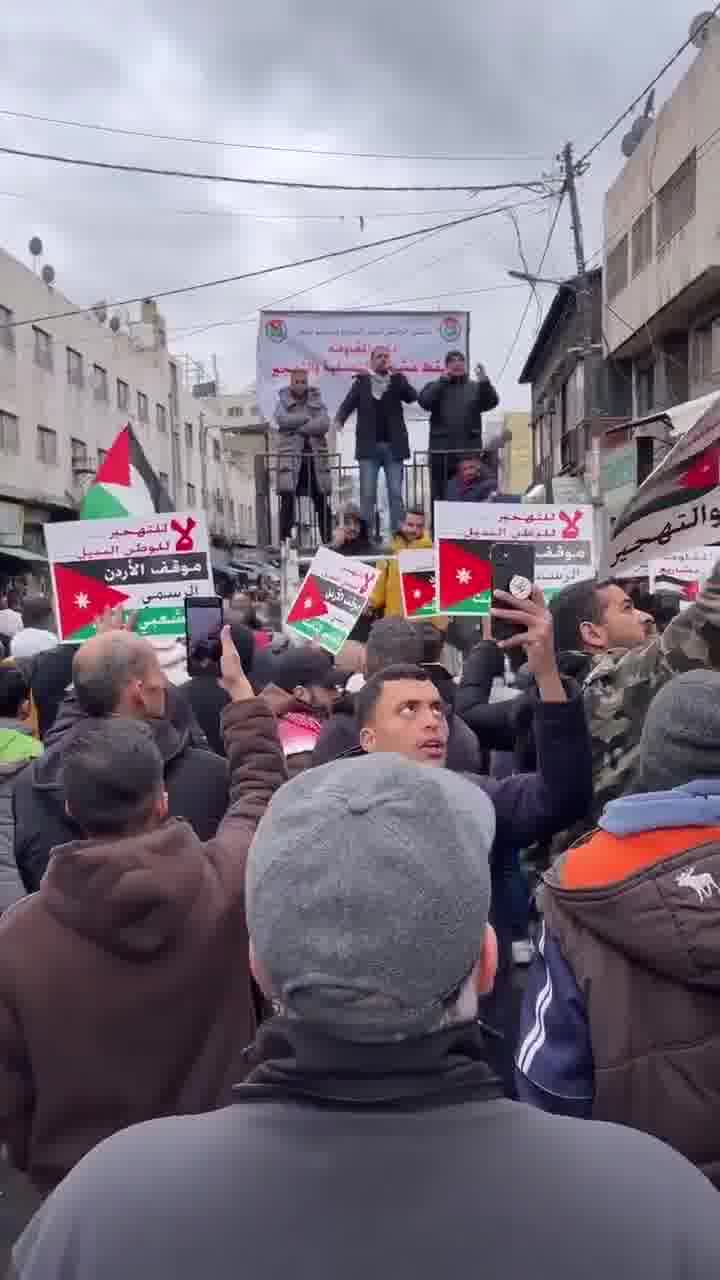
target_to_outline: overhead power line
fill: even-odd
[[[463,155],[365,152],[241,142],[190,136],[183,136],[104,125],[91,122],[62,119],[32,113],[0,108],[0,116],[63,127],[156,141],[207,146],[218,148],[336,158],[458,162],[473,163],[544,159],[545,153],[478,155]]]
[[[532,281],[527,301],[515,334],[500,372],[499,377],[503,376],[508,367],[516,349],[528,314],[533,300],[537,295],[537,289]],[[544,266],[558,222],[565,194],[565,187],[558,198],[555,213],[548,234],[541,258],[535,275],[539,276]]]
[[[613,122],[593,145],[582,155],[577,163],[578,167],[583,166],[592,156],[642,102],[646,100],[650,93],[664,76],[693,44],[696,38],[705,28],[720,12],[720,2],[708,14],[703,24],[691,35],[685,41],[665,63],[651,81],[647,84],[630,104]]]
[[[0,146],[0,154],[71,166],[125,173],[167,178],[176,178],[208,182],[218,182],[258,187],[375,193],[421,193],[436,192],[453,193],[464,192],[469,194],[515,190],[545,191],[548,185],[542,180],[493,184],[478,184],[474,182],[452,185],[412,185],[402,186],[356,185],[245,177],[161,168],[73,157]]]
[[[438,224],[432,227],[416,228],[412,231],[338,250],[326,252],[298,260],[163,291],[147,290],[138,296],[114,301],[106,304],[109,309],[131,306],[140,303],[150,297],[161,299],[188,294],[211,288],[261,277],[338,258],[431,234],[467,224],[503,211],[506,205],[491,209],[483,209],[455,220]],[[94,308],[90,307],[75,307],[59,312],[10,321],[0,326],[0,331],[53,321],[93,312]]]

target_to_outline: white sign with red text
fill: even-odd
[[[143,517],[87,520],[46,524],[44,530],[51,573],[58,630],[61,639],[80,642],[94,633],[96,620],[106,608],[122,607],[124,613],[137,613],[136,633],[147,637],[181,635],[185,632],[184,600],[189,597],[206,597],[215,595],[206,525],[203,515],[188,513],[155,513]]]
[[[535,548],[535,582],[549,600],[568,584],[595,576],[594,523],[592,505],[520,505],[485,503],[441,502],[435,504],[435,546],[439,611],[445,615],[482,616],[489,614],[492,591],[491,548],[496,543],[532,543]]]
[[[288,385],[292,371],[297,368],[307,369],[311,386],[318,387],[329,414],[333,417],[350,389],[354,375],[368,370],[372,349],[385,346],[389,351],[393,370],[404,373],[418,391],[445,372],[445,357],[453,348],[468,353],[469,317],[466,312],[399,313],[361,312],[284,312],[266,311],[260,313],[257,349],[257,400],[263,419],[272,421],[279,391]]]

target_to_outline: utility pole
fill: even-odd
[[[564,147],[563,154],[565,188],[568,193],[578,281],[577,294],[581,323],[581,343],[583,356],[584,418],[592,429],[594,355],[592,325],[592,301],[585,257],[581,216],[576,184],[577,172],[574,160],[572,143],[568,142]]]

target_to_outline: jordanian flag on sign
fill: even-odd
[[[173,505],[169,496],[151,467],[130,425],[126,425],[120,432],[97,472],[94,480],[85,497],[80,513],[80,519],[110,518],[128,516],[145,515],[154,511],[172,511]]]
[[[415,619],[431,618],[437,615],[436,590],[436,574],[433,548],[404,551],[398,552],[398,564],[405,617]]]
[[[489,613],[492,587],[492,569],[490,559],[490,543],[480,541],[448,539],[441,538],[438,543],[438,590],[440,611],[454,615],[483,616]]]

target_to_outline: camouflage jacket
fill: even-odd
[[[594,825],[607,802],[623,793],[632,781],[638,761],[640,737],[647,710],[654,695],[675,674],[698,667],[720,668],[720,560],[695,604],[677,616],[662,634],[641,649],[609,652],[595,659],[583,685],[586,709],[592,742],[593,758],[594,802],[591,817]]]

